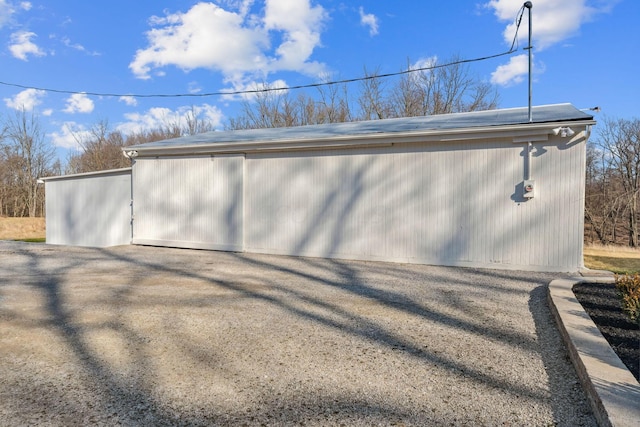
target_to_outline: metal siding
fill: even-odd
[[[134,243],[223,250],[242,250],[242,215],[243,209],[242,184],[244,155],[220,155],[215,157],[149,158],[138,159],[134,166]]]
[[[48,243],[93,246],[106,246],[130,243],[131,187],[134,201],[133,243],[210,249],[482,267],[552,271],[575,271],[582,267],[585,160],[585,132],[579,132],[570,140],[550,135],[548,141],[534,143],[530,177],[536,181],[536,197],[526,201],[521,195],[525,169],[526,143],[513,143],[511,138],[456,141],[403,143],[373,147],[264,152],[208,156],[137,158],[133,169],[46,179],[47,237]]]
[[[510,141],[493,141],[460,143],[414,144],[377,149],[332,150],[270,154],[247,155],[245,185],[245,250],[285,254],[508,268],[575,271],[582,265],[582,224],[584,143],[568,145],[564,139],[534,144],[537,150],[532,160],[531,178],[536,180],[536,198],[524,202],[519,193],[524,176],[525,144],[515,144]]]
[[[102,247],[129,244],[131,240],[131,230],[130,226],[131,174],[127,172],[101,176],[94,175],[86,176],[78,176],[67,179],[45,181],[46,197],[46,241],[50,244]]]

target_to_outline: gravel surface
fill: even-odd
[[[381,263],[326,260],[131,246],[103,249],[75,248],[0,241],[0,426],[141,425],[267,425],[350,426],[395,425],[596,426],[595,422],[546,304],[546,285],[558,275]]]

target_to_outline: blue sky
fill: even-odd
[[[170,2],[107,0],[0,0],[0,82],[33,87],[79,92],[69,94],[0,85],[0,117],[13,114],[15,109],[23,108],[37,112],[49,140],[58,147],[61,157],[75,146],[75,140],[100,120],[108,120],[111,128],[131,132],[151,128],[180,117],[191,107],[222,129],[226,120],[238,114],[239,98],[233,96],[144,98],[88,95],[82,92],[118,94],[197,94],[251,88],[263,82],[288,86],[314,83],[323,78],[342,79],[362,76],[364,67],[386,74],[436,58],[442,61],[454,55],[469,59],[505,52],[510,46],[516,14],[524,2],[519,0],[460,0],[456,1],[372,0],[351,1],[325,0],[218,0],[207,2],[176,0]],[[533,0],[534,85],[533,105],[570,102],[579,108],[599,106],[602,110],[595,118],[640,118],[640,84],[637,79],[640,32],[636,27],[640,4],[638,0]],[[519,50],[511,55],[471,64],[469,69],[479,78],[494,83],[500,94],[500,108],[527,106],[527,64],[525,52],[528,20],[525,14],[520,31]]]

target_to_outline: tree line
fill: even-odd
[[[265,86],[268,91],[260,92],[254,97],[244,100],[239,115],[229,120],[226,129],[231,130],[282,127],[418,116],[496,109],[499,102],[499,94],[491,84],[480,79],[471,73],[468,65],[459,63],[459,57],[454,57],[445,62],[452,65],[443,66],[434,59],[413,68],[430,68],[432,69],[412,72],[402,75],[395,83],[389,83],[384,79],[379,77],[379,70],[371,71],[364,69],[364,77],[354,93],[350,92],[348,83],[319,85],[313,94],[300,92],[295,96],[286,90]],[[408,70],[412,68],[409,60]]]
[[[603,244],[620,244],[635,247],[640,246],[639,233],[640,153],[640,119],[615,119],[607,118],[597,125],[597,133],[587,146],[586,169],[585,232],[585,241]]]
[[[465,64],[442,67],[435,60],[421,65],[432,69],[404,74],[393,82],[378,77],[378,71],[363,70],[366,77],[352,93],[346,83],[318,86],[314,92],[293,92],[263,85],[266,90],[242,101],[239,113],[224,125],[225,130],[283,127],[452,113],[494,109],[498,107],[500,97],[493,86],[473,75]],[[46,176],[87,172],[127,167],[131,164],[122,154],[123,147],[215,130],[213,124],[199,117],[197,109],[193,107],[184,118],[166,123],[154,129],[128,134],[111,129],[107,120],[96,123],[88,131],[74,135],[80,151],[69,157],[63,166],[56,158],[54,149],[42,133],[37,116],[33,112],[19,111],[0,123],[0,216],[44,216],[44,187],[36,179]],[[606,244],[623,244],[638,248],[640,216],[638,202],[640,187],[640,118],[628,119],[606,119],[598,125],[587,146],[585,217],[585,241]],[[445,63],[456,63],[455,56]]]

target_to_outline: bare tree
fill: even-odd
[[[318,88],[318,100],[301,93],[294,99],[287,90],[272,90],[268,85],[264,84],[265,91],[257,93],[253,99],[243,101],[240,115],[229,120],[226,128],[231,130],[288,127],[315,124],[351,121],[352,117],[345,85],[334,85]]]
[[[194,105],[193,104],[184,116],[178,116],[172,119],[166,119],[162,129],[169,138],[173,138],[188,135],[195,135],[214,130],[213,124],[209,121],[201,117],[201,108]]]
[[[320,113],[319,114],[320,105],[312,98],[308,96],[301,92],[296,99],[296,101],[294,105],[297,111],[296,114],[299,119],[299,125],[304,125],[317,124]]]
[[[201,117],[200,107],[192,106],[184,115],[173,118],[166,118],[163,124],[154,129],[137,132],[126,136],[119,130],[111,130],[107,120],[102,120],[93,125],[88,132],[73,132],[74,137],[80,148],[80,152],[72,155],[68,158],[66,170],[67,173],[80,173],[128,167],[131,162],[122,155],[122,148],[126,146],[180,137],[186,135],[193,135],[213,130],[214,126],[211,122]]]
[[[427,115],[493,109],[498,106],[498,95],[494,87],[472,75],[467,65],[462,63],[458,57],[453,57],[445,64],[440,64],[435,60],[427,65],[433,69],[425,70],[417,70],[405,74],[393,85],[388,85],[378,76],[379,70],[370,72],[365,68],[365,79],[361,80],[359,93],[352,97],[346,84],[334,83],[318,86],[315,97],[302,93],[293,99],[287,90],[274,90],[265,84],[266,91],[257,93],[253,99],[244,101],[239,115],[228,120],[227,129],[251,129],[353,121]],[[360,110],[354,110],[353,105],[357,105]],[[409,63],[409,67],[417,68]]]
[[[467,99],[467,102],[464,107],[464,111],[479,111],[497,109],[499,102],[499,95],[494,86],[492,86],[489,82],[481,81],[477,81],[472,88]]]
[[[387,98],[384,81],[378,77],[379,69],[370,72],[364,67],[365,80],[361,81],[360,93],[357,101],[360,108],[360,118],[363,120],[372,120],[390,118],[392,115],[391,107]]]
[[[472,75],[467,64],[462,63],[460,56],[454,56],[444,62],[440,63],[435,59],[421,67],[412,66],[408,60],[409,68],[427,68],[427,69],[404,74],[392,90],[391,99],[396,116],[401,117],[425,115],[432,115],[492,109],[497,107],[499,98],[496,90],[487,82],[483,81]]]
[[[626,217],[626,230],[628,238],[628,244],[633,247],[638,247],[640,243],[639,238],[639,216],[640,170],[640,119],[629,119],[606,119],[598,132],[597,147],[602,151],[603,159],[602,170],[610,182],[619,184],[616,199],[624,209],[624,213]],[[610,184],[610,190],[615,189]],[[608,209],[615,209],[611,205]]]
[[[618,224],[626,206],[623,201],[620,183],[611,164],[608,160],[608,154],[591,141],[587,147],[586,160],[585,205],[585,237],[587,241],[603,244],[615,244],[618,240]]]
[[[281,109],[283,104],[289,104],[287,90],[276,90],[265,83],[260,86],[266,90],[256,93],[253,99],[244,99],[241,106],[241,113],[236,119],[230,119],[226,129],[253,129],[283,127],[287,121],[283,117]],[[294,120],[289,115],[289,122]]]
[[[393,117],[407,117],[420,116],[428,114],[428,107],[427,103],[431,96],[429,92],[433,85],[429,82],[433,77],[431,74],[423,72],[416,72],[403,75],[395,86],[391,89],[390,100],[391,109]]]
[[[71,155],[68,160],[66,169],[67,173],[80,173],[121,168],[129,166],[129,161],[122,155],[122,149],[125,145],[125,139],[121,132],[117,131],[111,131],[107,120],[101,120],[90,128],[89,133],[82,133],[76,132],[73,134],[76,141],[81,148],[81,152]]]
[[[9,118],[3,127],[0,156],[3,167],[2,180],[2,186],[3,208],[6,214],[13,216],[26,216],[33,217],[44,214],[42,210],[44,194],[44,188],[37,182],[38,178],[50,174],[55,158],[55,150],[46,142],[37,117],[34,113],[22,109]],[[6,205],[10,198],[12,206]]]
[[[319,124],[324,123],[335,123],[348,122],[353,120],[349,99],[347,87],[345,84],[331,84],[318,87],[319,100],[318,103],[319,108],[316,108],[316,113],[315,123]]]

